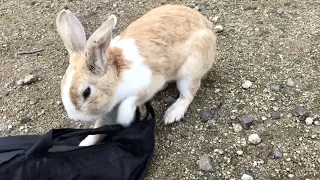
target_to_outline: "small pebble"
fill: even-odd
[[[254,179],[251,175],[245,174],[243,174],[241,178],[241,180],[254,180]]]
[[[236,153],[241,156],[242,154],[243,156],[243,151],[239,150],[236,152]]]
[[[201,156],[199,162],[199,169],[206,172],[213,172],[213,166],[211,161],[211,157],[207,154],[205,154]]]
[[[56,103],[57,105],[61,105],[63,103],[61,101],[57,101]]]
[[[16,84],[22,86],[20,85],[25,85],[30,84],[36,81],[37,79],[38,78],[34,75],[28,75],[23,79],[21,79],[16,82]]]
[[[242,116],[244,117],[239,118],[239,121],[243,128],[248,129],[249,129],[252,124],[253,124],[254,120],[252,117],[246,116]]]
[[[219,19],[219,16],[214,16],[212,19],[213,24],[214,23],[217,23]]]
[[[24,84],[24,80],[22,79],[19,80],[15,83],[20,86]]]
[[[277,150],[273,151],[272,155],[273,153],[273,158],[275,159],[279,159],[283,157],[281,156],[283,156],[281,152]]]
[[[36,101],[32,101],[32,100],[28,103],[31,105],[33,105],[37,103]]]
[[[274,91],[279,91],[280,89],[280,85],[276,84],[272,84],[270,87],[271,90]]]
[[[300,107],[302,106],[298,107],[295,109],[295,113],[299,116],[304,117],[308,117],[309,115],[309,113],[305,107]]]
[[[290,87],[294,87],[295,85],[295,83],[292,79],[288,79],[286,83],[286,85]]]
[[[313,123],[313,118],[312,117],[308,117],[305,119],[306,125],[312,125]]]
[[[274,112],[272,113],[271,114],[271,118],[276,120],[281,118],[281,114],[278,112]]]
[[[284,9],[282,8],[278,8],[277,11],[278,14],[281,15],[284,13]]]
[[[237,123],[238,124],[233,124],[233,126],[234,132],[238,133],[242,131],[242,129],[243,129],[241,125]]]
[[[224,29],[222,25],[219,25],[215,26],[214,30],[216,31],[214,32],[222,32]]]
[[[176,100],[171,96],[169,96],[165,98],[165,103],[168,105],[166,106],[171,106]]]
[[[249,134],[248,140],[251,144],[256,145],[260,143],[261,141],[261,139],[258,134],[251,134],[250,136]]]
[[[12,129],[12,125],[8,125],[8,127],[7,127],[9,130]]]
[[[207,108],[203,110],[202,116],[202,120],[204,121],[208,121],[212,119],[213,117],[212,112],[211,114],[210,109]]]
[[[292,174],[288,174],[289,179],[290,178],[293,178],[295,176]]]
[[[36,5],[41,3],[45,0],[33,0],[32,2],[31,0],[31,5]]]
[[[252,82],[248,80],[245,80],[243,84],[242,83],[242,88],[247,89],[248,89],[252,86]]]
[[[27,76],[26,76],[24,80],[24,84],[30,84],[36,81],[36,79],[37,79],[35,75],[29,75]]]
[[[318,126],[320,126],[320,121],[314,121],[314,124]]]

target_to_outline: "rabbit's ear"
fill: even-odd
[[[117,23],[117,19],[115,15],[110,15],[107,20],[103,22],[101,26],[91,35],[87,42],[86,47],[85,54],[87,62],[88,67],[92,72],[96,74],[100,73],[104,73],[107,60],[106,57],[106,52],[108,47],[109,47],[112,37],[112,31],[115,27]]]
[[[62,10],[58,15],[56,19],[56,24],[58,32],[60,36],[63,41],[65,46],[69,53],[70,54],[74,52],[81,51],[83,51],[85,47],[86,42],[86,38],[84,29],[80,22],[77,18],[71,11],[67,10]]]

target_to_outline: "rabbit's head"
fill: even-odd
[[[64,107],[70,119],[85,121],[97,120],[104,113],[108,112],[112,108],[115,96],[115,90],[117,82],[116,72],[114,72],[114,69],[107,66],[107,57],[106,52],[111,42],[112,36],[112,31],[115,27],[117,23],[117,19],[114,15],[110,15],[106,21],[86,40],[86,37],[84,29],[77,17],[69,10],[62,10],[58,15],[56,19],[56,24],[58,32],[69,54],[69,64],[61,82],[61,96]]]

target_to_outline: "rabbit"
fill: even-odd
[[[166,125],[179,121],[183,118],[190,104],[193,100],[201,84],[202,79],[216,62],[217,53],[216,36],[213,30],[213,23],[199,12],[183,5],[163,5],[153,9],[133,22],[121,33],[112,39],[112,32],[117,23],[117,17],[111,14],[87,40],[84,29],[77,17],[69,10],[63,10],[57,15],[56,22],[57,31],[64,44],[69,56],[69,64],[61,81],[61,98],[69,119],[84,121],[95,121],[94,128],[107,124],[108,116],[116,119],[109,121],[113,124],[119,124],[126,128],[132,123],[136,107],[140,106],[154,97],[154,95],[165,88],[168,83],[175,82],[180,93],[179,97],[165,112],[163,120]],[[104,137],[101,135],[89,135],[78,145],[87,146],[97,144]]]

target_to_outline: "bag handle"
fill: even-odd
[[[49,149],[54,146],[55,143],[60,139],[60,140],[65,138],[77,136],[84,135],[107,134],[105,135],[111,136],[118,133],[123,127],[120,125],[106,125],[101,127],[93,129],[78,129],[76,130],[71,128],[59,129],[53,129],[48,132],[35,144],[26,152],[26,157],[31,157],[29,156],[37,155],[48,152]],[[147,110],[147,113],[143,120],[148,120],[151,114],[152,119],[154,120],[155,116],[154,110],[151,104],[151,102],[147,102],[146,101],[145,106]],[[135,121],[139,121],[140,119],[140,111],[138,107],[137,106],[135,113]]]

